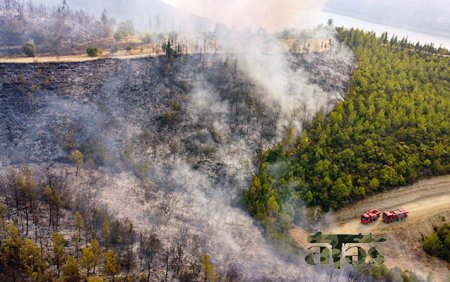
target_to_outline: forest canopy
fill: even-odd
[[[389,40],[386,33],[379,38],[372,32],[364,32],[359,30],[338,28],[338,39],[351,47],[357,58],[357,66],[345,100],[338,103],[333,111],[328,114],[322,112],[306,125],[305,129],[297,139],[291,133],[280,143],[263,153],[259,174],[254,177],[250,189],[244,193],[244,200],[250,212],[267,227],[272,235],[286,229],[299,214],[299,206],[321,206],[324,210],[335,209],[372,194],[412,183],[421,178],[450,173],[450,59],[447,50],[437,50],[431,45],[410,44],[406,39],[402,40],[393,37]]]

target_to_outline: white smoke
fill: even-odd
[[[231,262],[235,262],[250,281],[267,277],[274,279],[305,281],[317,272],[314,268],[306,267],[300,257],[288,262],[278,256],[276,251],[266,239],[258,223],[236,204],[244,190],[248,189],[252,175],[257,173],[257,151],[264,129],[257,126],[256,119],[256,111],[249,108],[247,120],[239,124],[240,133],[234,131],[233,119],[235,114],[229,101],[215,91],[214,85],[208,85],[202,74],[194,83],[194,87],[186,101],[186,113],[183,118],[188,120],[182,122],[186,128],[197,127],[195,136],[187,131],[178,132],[175,142],[181,146],[187,140],[202,138],[207,140],[197,145],[203,149],[213,151],[206,157],[183,151],[167,156],[169,144],[159,144],[160,149],[153,149],[149,179],[153,182],[148,202],[142,201],[145,191],[138,189],[135,197],[116,195],[126,195],[129,187],[126,183],[114,185],[102,190],[101,197],[119,217],[132,219],[141,229],[151,228],[157,230],[161,238],[169,238],[183,228],[187,227],[191,235],[196,235],[203,239],[205,249],[219,265],[227,265]],[[263,146],[267,147],[274,144],[284,137],[289,127],[301,132],[303,121],[312,117],[320,109],[329,109],[335,97],[335,93],[329,93],[317,85],[311,83],[305,70],[293,70],[291,66],[291,57],[277,40],[266,35],[246,42],[240,41],[240,34],[227,34],[217,38],[222,50],[215,56],[206,56],[205,63],[209,65],[220,64],[227,60],[237,62],[238,75],[242,75],[249,79],[255,91],[247,94],[260,103],[261,111],[273,111],[277,113],[272,119],[275,124],[276,135],[271,139],[264,142]],[[347,49],[341,53],[336,52],[329,58],[350,64],[353,56]],[[206,137],[200,137],[212,131],[220,135],[220,143],[216,144]],[[200,168],[194,168],[194,164],[199,164],[199,158],[202,164]]]
[[[144,149],[147,154],[138,156],[149,163],[148,178],[143,185],[130,173],[119,173],[109,176],[109,181],[98,183],[99,198],[118,218],[129,218],[140,231],[155,230],[160,238],[169,240],[183,228],[188,228],[191,235],[196,235],[203,239],[203,247],[218,265],[227,265],[231,262],[236,263],[249,280],[256,280],[265,277],[286,281],[311,281],[310,277],[317,274],[316,269],[305,266],[300,257],[288,262],[278,256],[256,221],[238,204],[243,191],[248,189],[252,175],[257,173],[258,150],[267,148],[281,140],[291,127],[300,133],[304,121],[310,119],[320,109],[329,109],[335,101],[336,93],[329,93],[320,86],[309,82],[311,78],[306,70],[292,68],[292,58],[287,49],[274,35],[231,31],[215,35],[220,51],[215,55],[204,55],[205,65],[223,64],[227,60],[236,63],[236,75],[250,81],[246,89],[239,89],[255,103],[234,104],[233,107],[247,108],[245,116],[240,116],[225,97],[216,93],[214,86],[200,75],[196,75],[197,81],[190,81],[194,88],[186,98],[185,112],[180,128],[172,139],[182,149],[176,153],[172,153],[168,142],[154,142]],[[121,108],[121,94],[118,90],[131,81],[121,81],[120,77],[104,80],[103,92],[107,93],[101,102],[114,122],[107,130],[99,129],[98,138],[108,150],[115,153],[123,149],[125,143],[134,141],[145,128],[145,124],[133,123],[128,120],[133,113]],[[344,47],[335,50],[332,56],[321,54],[324,60],[335,60],[339,63],[351,65],[352,54]],[[139,73],[131,61],[128,68],[123,67],[122,72]],[[158,84],[154,84],[150,95],[162,95]],[[258,120],[263,114],[272,125],[259,124]],[[187,147],[188,141],[197,146],[196,150],[206,153],[197,153]],[[279,26],[278,19],[270,22],[269,27]],[[333,39],[331,32],[319,36]],[[215,131],[217,141],[209,140]],[[142,115],[142,109],[136,109],[136,115]],[[271,130],[270,138],[264,135]],[[164,84],[165,77],[157,83]],[[272,127],[267,131],[263,126]],[[166,129],[156,128],[165,133]],[[161,125],[151,125],[153,129]]]
[[[163,0],[181,10],[193,13],[223,23],[232,28],[244,28],[248,27],[256,29],[262,27],[271,30],[275,30],[288,27],[299,27],[302,23],[302,19],[300,16],[302,11],[321,8],[324,2],[323,0],[316,1],[308,0],[303,0],[299,1],[293,0],[260,0],[256,1],[250,0],[216,0],[212,1],[186,0]]]

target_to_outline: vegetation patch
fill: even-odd
[[[446,223],[441,226],[435,229],[435,232],[430,235],[424,240],[423,245],[424,250],[429,254],[440,258],[450,262],[450,223]]]
[[[36,49],[34,43],[31,41],[29,41],[24,44],[22,48],[22,52],[25,56],[30,57],[35,57],[36,55]]]
[[[386,33],[379,39],[374,34],[352,29],[346,30],[338,27],[338,39],[352,48],[357,57],[358,68],[353,75],[347,98],[338,104],[332,112],[327,115],[321,113],[306,125],[302,135],[295,139],[291,131],[284,140],[263,154],[258,176],[254,177],[250,189],[244,193],[244,201],[252,215],[262,222],[269,234],[285,232],[299,214],[301,205],[320,206],[325,210],[336,209],[346,204],[362,199],[368,195],[412,183],[420,178],[450,173],[450,123],[450,86],[449,82],[450,59],[426,45],[408,43],[406,39],[399,41],[394,38],[389,41]],[[282,164],[283,170],[275,169]]]
[[[101,52],[101,50],[95,47],[90,47],[86,49],[86,52],[89,57],[94,57],[98,56]]]

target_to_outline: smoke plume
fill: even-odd
[[[172,125],[174,133],[164,132],[171,136],[171,142],[152,144],[148,150],[147,161],[151,162],[148,174],[151,189],[137,188],[135,196],[127,195],[131,185],[124,179],[112,186],[100,187],[100,197],[118,217],[132,219],[142,230],[152,226],[164,238],[169,238],[182,228],[187,227],[191,235],[200,237],[204,243],[204,248],[220,266],[235,262],[250,281],[267,277],[274,279],[305,281],[318,272],[313,268],[306,268],[300,257],[288,261],[281,258],[266,239],[260,227],[238,204],[243,191],[248,189],[252,175],[257,173],[258,150],[267,148],[279,141],[292,129],[299,134],[303,122],[313,117],[320,109],[329,110],[344,93],[336,93],[324,90],[321,86],[310,82],[311,76],[302,68],[293,68],[292,63],[296,60],[279,41],[270,35],[243,34],[239,32],[227,31],[217,35],[218,52],[214,55],[202,55],[202,64],[213,68],[222,66],[228,70],[217,77],[210,77],[207,72],[199,73],[189,80],[192,89],[184,99],[185,113],[177,125]],[[333,34],[329,31],[324,31],[336,46],[333,54],[305,55],[306,60],[314,61],[320,58],[328,62],[324,71],[333,76],[330,66],[341,64],[351,66],[353,59],[351,53],[333,39]],[[185,64],[180,73],[192,73],[192,65]]]
[[[171,4],[180,9],[196,14],[213,19],[218,22],[223,23],[233,28],[243,28],[248,27],[256,29],[259,28],[265,28],[271,30],[275,30],[283,28],[296,27],[300,27],[302,20],[299,16],[301,11],[320,8],[324,1],[318,1],[306,0],[302,1],[288,0],[263,0],[259,1],[243,0],[221,0],[217,1],[181,0],[163,0]]]

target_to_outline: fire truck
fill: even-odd
[[[377,220],[380,216],[381,212],[379,210],[375,209],[368,211],[362,214],[361,217],[361,223],[366,224],[368,224],[372,222]]]
[[[408,216],[408,212],[406,209],[400,208],[399,209],[395,209],[388,212],[383,212],[382,218],[385,223],[390,223],[396,221],[400,221],[404,220]]]

